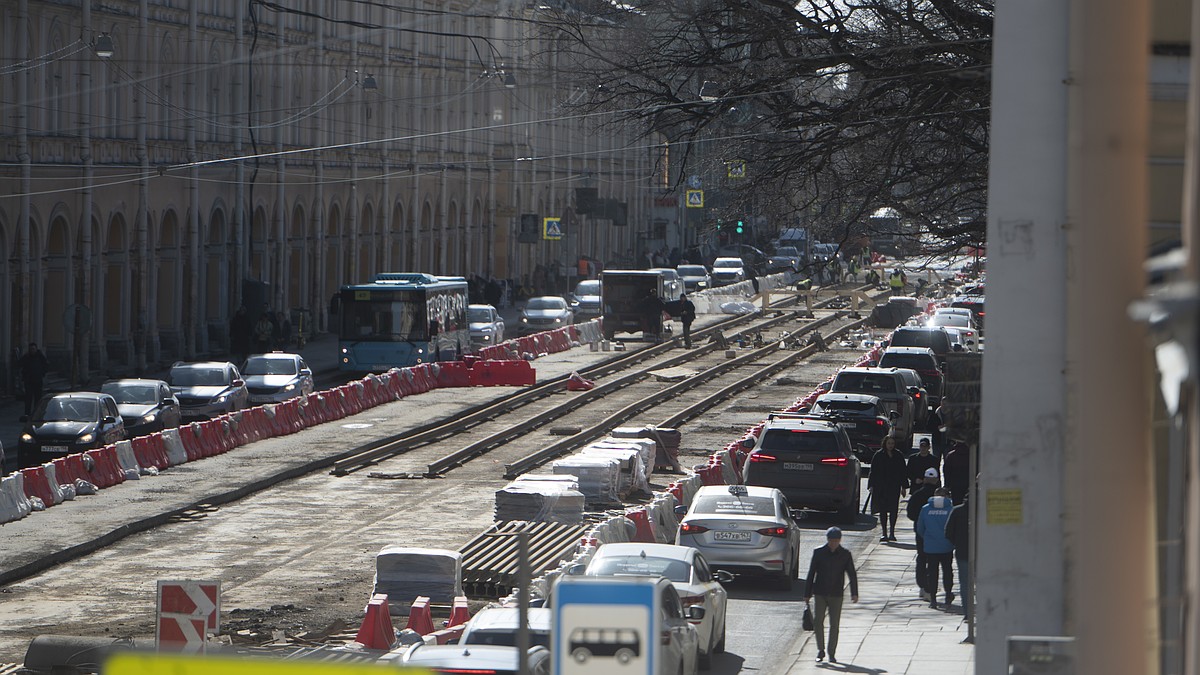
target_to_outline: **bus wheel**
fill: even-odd
[[[633,658],[634,654],[629,648],[623,648],[616,651],[615,657],[620,664],[628,664]]]
[[[585,648],[579,647],[572,651],[571,655],[575,662],[582,664],[586,662],[590,656],[590,652]]]

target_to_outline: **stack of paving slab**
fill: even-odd
[[[551,466],[553,475],[569,475],[577,477],[580,492],[584,495],[588,507],[600,507],[620,503],[619,488],[621,480],[621,463],[617,458],[576,454],[553,462]]]
[[[551,522],[572,525],[582,524],[586,497],[579,489],[579,479],[573,475],[526,474],[496,492],[495,521],[512,521]]]
[[[611,432],[610,438],[631,439],[646,439],[654,441],[656,445],[656,451],[652,464],[647,464],[655,469],[667,469],[678,472],[683,472],[678,460],[679,451],[681,444],[681,434],[678,429],[668,428],[659,428],[652,425],[638,427],[618,427]]]
[[[610,437],[590,444],[581,450],[578,455],[589,457],[609,457],[620,461],[620,470],[618,476],[618,493],[623,498],[635,493],[649,494],[651,490],[648,477],[653,468],[653,459],[655,451],[655,443],[644,439],[619,439]]]

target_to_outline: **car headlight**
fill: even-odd
[[[700,281],[696,284],[700,287],[705,287],[707,286],[707,282],[705,281]]]
[[[27,433],[22,433],[20,437],[21,442],[29,443],[34,440],[32,435]]]
[[[528,317],[523,317],[525,316],[521,317],[521,323],[528,323],[529,321]]]
[[[297,386],[293,383],[287,385],[283,387],[282,391],[286,392],[293,391],[296,387]]]
[[[560,318],[555,318],[555,323],[561,323],[563,320],[563,318],[559,317]]]
[[[79,437],[78,440],[79,443],[92,443],[95,439],[95,433],[88,433]]]
[[[143,417],[141,421],[144,423],[150,423],[154,422],[157,417],[157,413],[149,413]]]
[[[229,397],[229,394],[223,394],[216,397],[212,400],[213,403],[218,404],[224,403]]]

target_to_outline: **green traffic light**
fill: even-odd
[[[736,232],[741,235],[744,231],[744,222],[740,220],[737,223],[736,228]]]

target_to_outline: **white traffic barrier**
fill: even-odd
[[[162,434],[164,446],[168,459],[169,466],[174,466],[188,462],[187,453],[178,429],[173,428],[164,430]]]
[[[57,476],[56,467],[52,462],[48,462],[42,465],[53,500],[53,504],[47,504],[47,506],[56,505],[62,503],[65,499],[65,495],[59,482]]]
[[[32,511],[32,506],[24,491],[24,474],[16,472],[0,480],[0,523],[15,521],[25,517]]]
[[[140,468],[135,454],[132,449],[132,443],[128,440],[121,440],[114,444],[119,464],[123,471],[127,471],[131,470],[140,474]]]

